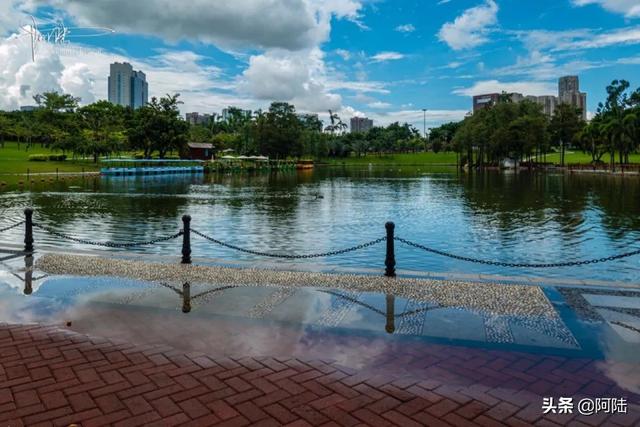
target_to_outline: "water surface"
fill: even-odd
[[[38,223],[78,237],[102,241],[129,241],[146,240],[174,233],[180,228],[182,215],[191,214],[193,228],[224,241],[255,250],[282,253],[304,254],[339,249],[383,237],[385,221],[395,221],[397,235],[440,250],[496,261],[535,263],[559,262],[603,257],[640,248],[640,178],[609,176],[490,172],[479,174],[462,174],[450,169],[433,169],[413,167],[364,167],[321,168],[305,173],[179,177],[88,178],[36,184],[28,192],[13,188],[0,192],[0,227],[20,219],[24,207],[34,207]],[[639,282],[640,257],[604,264],[540,270],[517,269],[466,263],[426,253],[397,244],[398,269],[442,272],[475,273]],[[360,251],[312,262],[323,267],[384,268],[384,244]],[[262,258],[216,246],[193,236],[193,256],[250,261]],[[172,241],[137,250],[164,255],[179,255],[180,241]],[[83,246],[37,232],[36,242],[68,248]],[[0,235],[0,243],[19,243],[23,239],[18,229]],[[284,261],[281,265],[306,263],[307,261]]]

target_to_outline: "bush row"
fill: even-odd
[[[63,154],[52,154],[48,155],[44,154],[33,154],[35,155],[30,155],[28,159],[29,161],[42,162],[49,160],[50,161],[65,161],[67,158],[67,156]]]

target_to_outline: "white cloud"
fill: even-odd
[[[465,88],[458,88],[453,91],[454,94],[464,96],[472,96],[490,93],[499,93],[503,92],[511,93],[513,92],[537,96],[553,94],[557,92],[557,82],[528,81],[510,82],[501,82],[496,80],[477,81],[473,86]]]
[[[387,109],[391,107],[393,105],[392,104],[385,102],[380,101],[376,101],[367,104],[367,107],[374,109]]]
[[[416,29],[414,25],[412,24],[403,24],[405,25],[400,25],[395,28],[395,31],[403,33],[411,33],[415,31]]]
[[[617,46],[635,44],[640,44],[640,27],[636,27],[634,28],[624,28],[599,34],[594,37],[576,41],[570,46],[566,46],[567,49],[571,47],[575,49],[585,49],[600,48],[610,46]]]
[[[640,3],[636,0],[572,0],[572,3],[576,6],[583,6],[593,4],[599,5],[605,9],[613,12],[622,14],[629,18],[635,18],[640,17]]]
[[[466,10],[452,22],[445,23],[441,28],[438,34],[439,39],[448,44],[453,50],[459,50],[472,48],[483,44],[488,41],[487,34],[491,31],[491,27],[497,23],[498,6],[494,0],[488,0],[483,4]]]
[[[336,49],[334,52],[339,56],[345,61],[347,61],[351,59],[352,55],[348,50],[342,49]]]
[[[291,102],[301,109],[307,111],[324,111],[328,109],[338,110],[341,106],[342,100],[340,96],[328,91],[324,83],[326,79],[326,71],[323,59],[324,55],[320,49],[314,48],[309,51],[293,52],[278,50],[272,50],[259,55],[255,55],[250,58],[249,66],[244,72],[239,87],[251,96],[267,101],[274,100]]]
[[[72,94],[76,97],[80,98],[82,103],[87,104],[95,101],[94,88],[94,78],[89,69],[88,65],[81,63],[76,63],[71,66],[64,69],[60,78],[60,85],[63,92]]]
[[[4,36],[9,33],[14,31],[21,25],[27,23],[27,13],[31,11],[34,8],[32,0],[0,0],[0,37]]]
[[[360,0],[237,0],[232,2],[203,0],[192,0],[185,2],[170,0],[148,0],[144,1],[116,0],[38,0],[57,6],[73,17],[82,25],[91,25],[111,28],[123,33],[155,35],[169,41],[188,40],[210,43],[225,48],[251,47],[276,48],[295,50],[313,47],[326,40],[329,35],[332,17],[347,19],[359,23],[359,11],[362,6]]]
[[[565,62],[561,62],[551,55],[536,50],[532,50],[527,57],[518,57],[516,63],[512,65],[496,69],[492,71],[493,75],[500,76],[524,76],[536,80],[552,80],[564,75],[579,74],[591,69],[604,67],[615,63],[615,61],[599,61],[573,60]]]
[[[381,52],[371,57],[372,62],[383,62],[395,60],[399,60],[405,58],[405,55],[398,52]]]
[[[127,61],[132,63],[135,69],[141,69],[146,73],[149,84],[151,96],[163,96],[168,93],[181,93],[181,100],[185,102],[183,111],[193,110],[207,112],[218,111],[229,105],[236,105],[243,108],[263,107],[265,102],[233,93],[236,85],[232,78],[223,75],[222,70],[202,63],[205,58],[192,52],[164,50],[151,57],[141,60],[96,50],[90,51],[72,44],[63,50],[56,49],[46,43],[40,46],[35,62],[31,60],[30,46],[14,35],[6,39],[0,39],[0,109],[11,110],[16,109],[20,106],[35,104],[31,96],[46,91],[57,91],[69,93],[82,99],[82,105],[100,99],[105,99],[107,95],[107,79],[110,63]]]
[[[511,32],[530,50],[557,52],[582,50],[636,44],[640,44],[640,27],[635,26],[609,30],[580,29],[564,31],[555,31],[539,30],[521,31]]]
[[[34,104],[33,96],[44,91],[58,91],[62,90],[61,81],[63,76],[64,66],[56,54],[44,54],[37,57],[35,62],[31,60],[31,52],[22,42],[20,38],[14,35],[0,43],[0,108],[9,110],[16,109],[21,105]]]
[[[162,96],[167,93],[181,93],[182,111],[215,111],[230,105],[253,109],[265,108],[271,100],[287,100],[303,111],[324,111],[329,108],[336,110],[343,108],[341,96],[333,91],[340,89],[367,92],[388,93],[382,83],[361,81],[355,83],[332,74],[334,70],[327,70],[320,44],[328,39],[332,18],[348,19],[362,26],[359,15],[362,0],[237,0],[233,5],[199,0],[180,5],[170,0],[151,0],[144,3],[144,13],[136,14],[142,6],[121,0],[68,0],[52,0],[45,3],[58,7],[53,13],[65,13],[76,21],[72,24],[114,27],[124,32],[158,35],[167,41],[183,38],[220,45],[235,55],[245,55],[240,51],[229,50],[236,45],[239,49],[267,47],[262,53],[252,53],[240,59],[248,62],[247,68],[240,75],[234,68],[228,76],[223,69],[207,64],[209,59],[193,52],[168,49],[157,51],[142,59],[111,52],[70,50],[63,54],[54,50],[41,52],[35,63],[31,63],[28,46],[10,46],[0,38],[0,86],[0,108],[13,109],[31,102],[31,95],[44,90],[64,91],[83,98],[83,103],[106,98],[109,63],[126,61],[146,73],[151,96]],[[0,0],[1,17],[16,15],[26,2],[46,0],[11,0],[10,4]],[[311,25],[305,18],[308,14],[312,19]],[[8,28],[15,26],[15,22],[8,22]],[[348,57],[348,51],[338,52]],[[80,47],[72,42],[70,47]]]
[[[356,92],[367,93],[376,93],[387,94],[391,92],[386,88],[387,84],[385,82],[375,81],[361,81],[339,80],[330,79],[326,83],[327,89],[334,90],[344,89]]]

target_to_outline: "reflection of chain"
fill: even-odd
[[[573,261],[557,263],[530,264],[526,263],[512,263],[477,259],[448,253],[446,252],[434,249],[403,239],[399,237],[395,237],[394,239],[407,245],[432,253],[446,257],[463,261],[488,265],[507,267],[526,268],[547,268],[562,267],[577,266],[601,263],[612,261],[638,255],[640,254],[640,250],[638,250],[622,254],[590,260],[580,261]]]
[[[55,231],[34,223],[33,226],[42,230],[54,236],[64,239],[83,244],[106,247],[117,248],[122,248],[152,245],[158,243],[175,239],[182,235],[182,230],[174,234],[148,241],[140,242],[128,242],[124,243],[106,242],[98,242],[75,238]]]
[[[221,246],[234,250],[255,255],[275,258],[290,259],[304,259],[328,257],[342,254],[363,249],[380,243],[386,240],[386,237],[378,239],[352,247],[340,250],[337,250],[324,253],[299,255],[283,254],[276,254],[251,250],[243,248],[220,241],[195,230],[191,229],[191,232],[203,238]]]
[[[10,230],[19,226],[25,223],[25,221],[21,221],[17,223],[2,229],[0,229],[0,233]]]

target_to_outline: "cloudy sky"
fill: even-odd
[[[10,109],[33,103],[31,95],[46,90],[60,90],[81,97],[84,103],[106,98],[108,68],[110,62],[126,60],[147,74],[151,96],[180,92],[184,111],[217,112],[230,104],[249,109],[266,108],[273,99],[294,103],[299,111],[318,112],[325,119],[328,108],[339,112],[344,120],[352,115],[367,115],[380,124],[407,120],[422,129],[423,108],[427,108],[427,127],[462,118],[471,108],[471,95],[490,92],[515,91],[533,95],[556,94],[558,76],[578,73],[582,88],[588,93],[589,111],[594,111],[604,96],[604,87],[615,78],[629,79],[634,87],[640,86],[640,3],[636,0],[192,0],[185,2],[170,0],[0,0],[0,109]],[[39,42],[32,61],[30,36],[20,28],[31,23],[32,15],[44,35],[59,21],[71,29],[65,47]],[[113,35],[99,28],[114,29]]]

